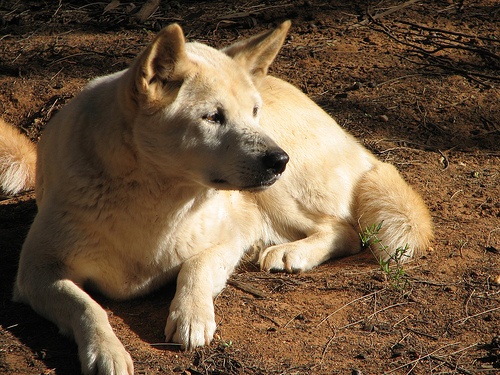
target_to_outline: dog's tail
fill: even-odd
[[[371,244],[371,249],[378,258],[384,260],[406,261],[413,256],[423,253],[429,246],[430,242],[433,238],[433,226],[430,214],[423,200],[403,179],[395,167],[389,164],[381,162],[367,172],[360,180],[356,189],[354,203],[360,228],[361,237],[369,237]]]
[[[36,145],[18,131],[19,130],[0,119],[0,189],[9,194],[15,194],[21,191],[33,188],[35,184],[36,158]]]

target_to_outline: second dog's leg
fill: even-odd
[[[262,269],[268,271],[274,270],[278,271],[297,272],[308,270],[324,262],[332,257],[344,256],[354,254],[361,250],[361,245],[359,235],[354,229],[352,225],[346,222],[338,222],[326,230],[323,228],[303,239],[297,241],[271,246],[261,251],[259,258],[259,262]]]

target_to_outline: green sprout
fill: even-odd
[[[407,255],[409,248],[408,244],[396,248],[393,254],[388,251],[388,246],[384,245],[378,236],[383,224],[383,222],[366,227],[359,235],[364,248],[376,246],[380,249],[380,253],[384,253],[390,256],[385,260],[380,256],[379,261],[380,270],[381,270],[390,282],[394,289],[402,291],[408,287],[409,283],[403,266],[404,260],[409,255]]]

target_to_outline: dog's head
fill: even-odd
[[[252,37],[220,51],[199,43],[186,43],[182,30],[177,24],[171,25],[162,30],[126,73],[127,85],[123,90],[126,96],[125,107],[133,119],[133,138],[140,157],[155,166],[158,173],[219,189],[255,190],[271,186],[284,171],[289,157],[260,127],[260,114],[263,103],[257,88],[267,73],[269,66],[280,49],[290,25],[289,20],[274,30]]]

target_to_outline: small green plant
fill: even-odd
[[[229,342],[224,341],[222,342],[222,346],[225,348],[231,348],[233,344],[232,340],[227,341]]]
[[[359,235],[364,248],[376,246],[379,248],[381,254],[386,254],[390,256],[385,260],[380,256],[379,261],[380,269],[391,283],[394,289],[399,290],[404,290],[410,285],[403,266],[404,258],[408,257],[407,253],[409,249],[408,244],[401,247],[397,247],[392,255],[388,250],[388,246],[384,245],[378,236],[383,224],[383,220],[382,222],[366,227]]]

